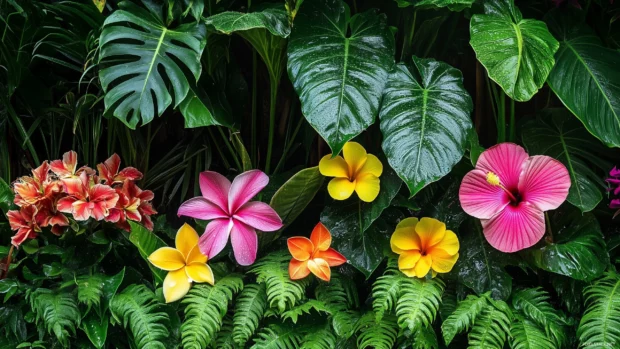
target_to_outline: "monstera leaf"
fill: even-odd
[[[339,153],[345,143],[360,133],[374,122],[388,74],[394,62],[394,39],[386,23],[386,17],[371,11],[350,17],[350,9],[340,0],[314,0],[305,2],[296,17],[288,48],[288,72],[295,89],[300,98],[303,113],[308,121],[326,141],[334,154]]]
[[[530,154],[539,154],[551,156],[562,162],[568,170],[571,180],[571,185],[567,199],[572,204],[579,208],[583,212],[591,211],[603,198],[601,190],[605,186],[599,175],[593,171],[593,168],[607,170],[613,166],[598,155],[605,153],[605,148],[585,130],[581,124],[564,109],[552,109],[547,111],[542,116],[525,124],[522,131],[522,140]]]
[[[106,110],[110,111],[130,128],[135,128],[141,120],[144,125],[153,120],[155,115],[160,116],[173,101],[167,83],[171,86],[174,97],[174,107],[178,106],[185,98],[189,91],[190,81],[197,81],[201,73],[200,57],[205,46],[206,28],[203,24],[195,23],[185,24],[173,29],[166,27],[159,14],[143,9],[128,1],[119,3],[119,8],[106,19],[100,39],[100,60],[104,67],[99,74],[103,89],[106,93],[104,101]],[[192,76],[187,77],[183,70],[191,72]]]
[[[620,147],[620,83],[620,70],[618,66],[620,62],[620,51],[604,48],[599,38],[588,28],[583,26],[562,34],[563,38],[560,43],[560,48],[555,56],[557,63],[549,75],[548,82],[551,88],[566,107],[582,122],[589,132],[610,147]]]
[[[471,19],[470,26],[471,44],[479,61],[486,69],[490,78],[499,84],[508,96],[517,101],[528,101],[541,88],[554,65],[554,54],[557,50],[559,45],[557,41],[548,30],[544,22],[528,19],[523,19],[520,11],[514,4],[513,0],[485,1],[485,14],[474,15]]]
[[[381,129],[384,137],[383,148],[389,163],[408,186],[412,197],[425,186],[447,174],[462,157],[467,146],[468,132],[473,127],[469,116],[473,108],[472,100],[463,86],[461,72],[447,64],[430,59],[413,58],[413,65],[397,64],[390,74],[383,98],[382,108],[379,116]]]

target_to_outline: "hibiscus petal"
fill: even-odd
[[[343,157],[347,164],[351,175],[357,174],[360,169],[364,166],[367,160],[367,153],[363,146],[356,142],[347,142],[343,148]]]
[[[243,205],[249,201],[261,191],[269,182],[269,177],[263,172],[259,170],[250,170],[238,175],[233,181],[228,194],[229,213],[234,213]]]
[[[332,248],[330,248],[325,251],[319,251],[316,253],[316,257],[319,258],[323,259],[327,262],[330,267],[337,266],[341,265],[347,262],[347,258]]]
[[[499,176],[501,183],[510,190],[516,189],[518,185],[520,175],[525,161],[529,156],[522,147],[512,143],[502,143],[489,148],[481,154],[475,167],[481,170],[485,173],[492,172]]]
[[[328,191],[331,197],[336,200],[345,200],[349,198],[353,192],[355,188],[355,183],[348,180],[348,178],[333,178],[328,185]]]
[[[315,248],[320,251],[326,251],[330,246],[332,241],[332,237],[328,229],[320,222],[316,224],[311,233],[310,238]]]
[[[432,271],[440,273],[446,273],[451,271],[459,256],[459,254],[450,255],[442,250],[436,250],[431,254],[432,260]]]
[[[379,178],[372,174],[368,173],[366,174],[362,174],[356,177],[355,190],[361,200],[365,202],[372,202],[378,195],[380,191],[380,182]]]
[[[207,199],[203,197],[194,197],[182,203],[178,210],[177,215],[180,216],[185,216],[197,219],[206,220],[210,220],[214,219],[227,217],[226,213],[217,205],[213,203]]]
[[[307,265],[309,270],[316,276],[322,280],[329,282],[330,280],[331,272],[328,262],[323,259],[319,258],[315,258],[307,261]]]
[[[204,234],[200,237],[199,242],[200,251],[211,259],[221,252],[227,244],[229,235],[233,225],[231,220],[227,219],[215,219],[209,223],[206,227]]]
[[[231,242],[236,261],[241,265],[245,266],[253,264],[256,259],[256,257],[258,246],[258,239],[255,230],[241,222],[235,220],[230,234],[231,236]]]
[[[486,240],[495,248],[503,252],[515,252],[529,247],[535,244],[543,237],[545,230],[544,213],[534,205],[529,204],[526,202],[522,202],[517,206],[508,205],[504,210],[494,217],[488,220],[481,220]]]
[[[441,250],[441,253],[446,253],[449,255],[455,255],[458,251],[460,246],[458,238],[455,233],[446,229],[444,237],[441,241],[431,248],[430,248],[428,252],[434,255],[436,251]]]
[[[362,168],[359,171],[359,175],[366,174],[371,174],[377,177],[381,176],[381,175],[383,171],[383,166],[381,162],[375,155],[369,154],[368,153],[366,161]]]
[[[164,280],[163,285],[163,292],[166,303],[170,303],[178,300],[182,298],[186,295],[190,288],[191,284],[187,275],[184,269],[180,269],[178,270],[169,272]]]
[[[416,233],[420,239],[422,245],[422,249],[427,250],[436,245],[445,238],[446,227],[444,223],[434,218],[425,217],[421,218],[415,228]]]
[[[522,175],[518,187],[523,200],[536,205],[540,210],[545,211],[555,209],[561,205],[566,199],[571,183],[568,171],[562,163],[548,156],[532,156],[526,161]]]
[[[296,237],[291,237],[287,239],[287,245],[290,252],[294,259],[301,261],[305,261],[309,259],[314,249],[314,245],[313,245],[312,241],[307,238],[298,236]]]
[[[291,280],[296,280],[304,278],[310,274],[310,271],[307,265],[309,263],[306,261],[299,261],[293,258],[290,262],[289,265],[289,276]]]
[[[415,273],[418,278],[423,278],[427,275],[431,268],[432,263],[432,259],[431,255],[425,255],[420,258],[413,269],[414,269]]]
[[[209,171],[200,172],[199,181],[200,188],[203,197],[220,207],[223,212],[228,212],[228,196],[231,185],[230,181],[225,177],[217,172]]]
[[[214,284],[214,275],[211,268],[204,263],[194,262],[189,264],[185,267],[185,271],[188,278],[194,282],[201,283],[208,283],[212,285]]]
[[[148,258],[151,263],[158,268],[163,270],[172,271],[177,270],[185,266],[185,261],[184,257],[181,252],[174,248],[170,247],[162,247],[153,252]]]
[[[332,154],[323,156],[319,163],[319,170],[322,175],[329,177],[348,178],[349,174],[348,166],[345,160],[341,156],[337,156],[332,159]]]
[[[421,257],[422,256],[419,250],[413,250],[411,251],[407,251],[403,253],[399,256],[398,262],[398,266],[400,270],[406,269],[410,269],[414,268],[416,264]]]
[[[396,253],[400,254],[407,250],[418,250],[422,248],[421,242],[415,231],[415,227],[418,223],[418,218],[411,217],[403,220],[398,224],[394,232],[391,237],[390,242],[392,250]]]
[[[475,169],[466,174],[461,183],[459,191],[459,200],[464,211],[471,216],[481,219],[488,219],[492,217],[504,208],[510,201],[508,194],[500,187],[489,184],[486,179],[486,174],[483,170]]]
[[[179,228],[175,237],[175,246],[177,250],[185,257],[186,261],[191,251],[198,243],[199,237],[196,231],[189,224],[185,223],[182,227]]]
[[[256,201],[252,202],[249,202],[240,207],[235,213],[234,218],[258,230],[270,232],[282,228],[283,224],[280,218],[273,208],[271,208],[268,204],[261,202]]]

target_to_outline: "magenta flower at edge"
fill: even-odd
[[[200,237],[199,244],[200,251],[210,259],[219,253],[225,247],[230,236],[235,258],[240,265],[249,265],[255,262],[258,246],[256,230],[267,231],[274,231],[282,228],[282,221],[276,212],[266,203],[250,200],[260,192],[269,182],[269,177],[260,170],[250,170],[239,175],[231,182],[221,174],[210,171],[200,173],[199,181],[202,197],[195,197],[183,203],[178,210],[178,215],[205,220],[211,220],[206,227],[204,234]]]
[[[522,147],[512,143],[501,143],[490,148],[481,154],[475,168],[465,176],[460,186],[459,195],[461,205],[465,212],[481,220],[485,237],[494,248],[504,252],[515,252],[529,247],[537,243],[545,234],[545,224],[544,211],[555,209],[565,201],[571,184],[568,171],[562,163],[548,156],[529,156]]]

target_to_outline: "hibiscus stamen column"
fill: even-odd
[[[502,185],[498,175],[492,172],[488,172],[486,176],[486,179],[488,183],[494,186],[500,187],[502,189],[508,194],[510,198],[513,203],[518,203],[519,200],[503,185]]]

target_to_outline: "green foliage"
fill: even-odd
[[[282,313],[282,318],[291,321],[296,324],[300,316],[304,314],[309,314],[313,311],[317,313],[325,313],[329,314],[330,310],[328,306],[323,302],[318,300],[310,299],[305,302],[298,305]]]
[[[355,283],[350,279],[341,274],[332,271],[331,279],[329,283],[320,283],[315,290],[316,299],[326,304],[334,313],[343,310],[357,308],[359,305],[359,295]]]
[[[544,330],[544,334],[553,340],[554,346],[561,348],[567,341],[565,330],[563,327],[563,322],[557,310],[554,309],[549,302],[549,296],[547,292],[539,288],[532,288],[530,289],[525,289],[514,292],[512,296],[512,304],[514,309],[521,312],[527,319],[521,321],[521,327],[518,331],[526,334],[530,332],[534,332],[531,325],[537,325]]]
[[[72,293],[60,290],[54,291],[49,289],[39,288],[28,295],[31,310],[36,314],[36,322],[44,325],[48,333],[53,333],[60,343],[64,346],[68,346],[70,342],[70,336],[76,334],[76,328],[80,322],[80,315],[75,297]]]
[[[241,345],[245,344],[255,332],[259,326],[259,323],[262,319],[267,309],[267,298],[266,287],[264,283],[256,284],[247,285],[241,292],[235,302],[235,310],[233,316],[233,323],[234,325],[232,333],[235,342]]]
[[[500,300],[492,300],[488,306],[484,307],[482,311],[477,317],[471,331],[468,336],[469,348],[475,349],[480,348],[494,348],[499,349],[503,348],[505,342],[510,330],[510,326],[513,316],[511,311],[506,303]]]
[[[312,167],[300,171],[294,175],[278,189],[271,199],[270,205],[278,214],[281,217],[283,224],[287,225],[294,221],[302,212],[315,196],[323,184],[324,178],[320,173],[318,167]]]
[[[553,349],[557,348],[553,342],[549,339],[543,330],[532,321],[521,317],[517,317],[517,320],[513,322],[510,329],[511,341],[510,345],[512,349]]]
[[[167,272],[152,265],[148,260],[148,256],[158,249],[168,245],[154,233],[150,231],[143,226],[135,222],[129,221],[131,231],[128,238],[137,248],[140,254],[150,268],[156,283],[162,283]]]
[[[459,303],[453,313],[448,316],[444,321],[441,327],[444,339],[447,344],[451,343],[455,335],[464,331],[469,331],[473,326],[476,319],[485,308],[489,306],[488,298],[488,294],[481,297],[472,295],[467,296],[467,298]]]
[[[335,347],[336,343],[336,337],[329,326],[321,328],[312,330],[308,333],[304,335],[303,343],[300,349],[330,349]]]
[[[103,294],[103,277],[97,273],[93,275],[86,275],[78,277],[76,281],[77,285],[77,298],[79,302],[87,305],[89,309],[93,306],[99,306],[100,300]]]
[[[601,345],[614,345],[614,343],[620,343],[620,335],[617,330],[620,326],[620,276],[610,271],[601,278],[585,289],[584,294],[587,307],[579,324],[577,334],[580,344],[584,345],[588,343],[601,343]]]
[[[394,346],[398,332],[398,326],[396,317],[392,315],[384,316],[381,321],[377,322],[376,320],[376,316],[373,312],[369,312],[362,316],[357,325],[357,330],[359,335],[357,339],[357,347],[361,349],[368,348],[385,349],[389,349]]]
[[[254,340],[254,345],[250,348],[255,349],[270,349],[274,348],[283,349],[296,349],[300,347],[303,340],[303,336],[297,328],[286,323],[278,324],[273,323],[262,329],[258,332],[257,336]]]

